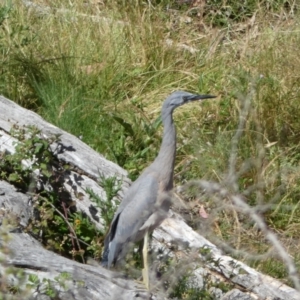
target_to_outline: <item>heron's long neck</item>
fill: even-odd
[[[173,177],[174,167],[176,152],[176,130],[173,121],[172,115],[171,113],[163,117],[163,123],[164,129],[162,142],[159,153],[154,162],[159,171],[159,175],[161,184],[163,185],[165,189],[170,190],[173,188]]]

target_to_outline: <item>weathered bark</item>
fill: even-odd
[[[51,280],[58,294],[59,299],[150,299],[150,294],[141,285],[129,279],[125,279],[122,274],[105,269],[98,265],[94,266],[81,264],[63,257],[43,248],[41,244],[32,237],[22,231],[32,217],[33,211],[29,195],[17,191],[12,185],[4,181],[0,181],[0,255],[4,263],[0,266],[1,280],[12,284],[25,285],[26,280],[22,282],[13,275],[6,275],[6,271],[11,267],[24,270],[27,278],[29,274],[37,275],[41,283],[44,278]],[[205,276],[209,275],[211,280],[217,282],[223,281],[232,283],[235,288],[225,294],[219,289],[210,289],[211,294],[217,299],[300,299],[299,293],[293,289],[270,277],[262,274],[242,263],[222,254],[218,248],[189,227],[180,215],[170,211],[169,217],[154,231],[152,244],[154,249],[161,248],[167,249],[169,244],[177,245],[177,250],[172,252],[170,256],[176,256],[180,251],[183,264],[190,263],[197,267],[193,273],[192,284],[201,287]],[[117,197],[121,200],[130,183],[124,170],[97,153],[76,137],[48,123],[35,113],[22,108],[8,99],[0,96],[0,151],[14,152],[14,139],[9,133],[12,127],[16,124],[20,126],[34,125],[40,129],[42,134],[48,137],[59,134],[60,142],[51,146],[54,154],[58,160],[73,166],[72,170],[64,175],[64,187],[70,192],[70,196],[75,203],[77,210],[83,211],[96,225],[99,230],[103,229],[100,212],[98,208],[91,202],[85,192],[85,187],[90,187],[105,200],[106,194],[96,181],[100,171],[105,177],[116,177],[123,181],[122,187]],[[159,299],[168,298],[160,279],[156,278],[153,270],[151,275],[152,299]],[[28,291],[27,299],[50,299],[35,288]],[[65,288],[62,288],[54,278],[58,276],[63,272],[71,274],[71,279],[65,279]],[[204,247],[208,248],[210,253],[209,261],[199,254],[199,249]],[[179,276],[181,271],[176,269],[174,278]],[[78,200],[75,191],[83,194]],[[10,222],[6,222],[9,215]],[[190,251],[187,255],[187,247]],[[38,288],[42,289],[42,283]],[[16,222],[20,227],[19,231]]]
[[[44,278],[52,280],[53,288],[57,291],[57,295],[55,299],[77,300],[90,299],[120,299],[120,294],[125,299],[149,299],[149,294],[142,285],[130,280],[126,280],[119,274],[102,268],[79,263],[65,258],[43,248],[41,244],[25,233],[10,233],[11,240],[8,243],[10,254],[5,263],[0,267],[0,271],[3,277],[8,266],[12,266],[25,271],[26,276],[19,281],[16,276],[11,276],[7,279],[9,283],[16,285],[20,288],[23,288],[22,284],[27,282],[28,275],[33,274],[37,275],[41,283],[39,289],[45,289],[42,282]],[[40,293],[29,291],[27,295],[28,299],[51,299]],[[56,282],[55,277],[59,277],[62,272],[70,274],[69,278],[65,280],[61,279],[65,287]],[[20,300],[20,297],[15,298]]]

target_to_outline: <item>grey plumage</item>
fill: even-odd
[[[172,114],[175,108],[191,101],[200,100],[210,98],[215,98],[215,96],[207,95],[197,95],[182,91],[177,91],[173,93],[164,101],[161,113],[164,129],[162,142],[159,153],[153,163],[145,169],[138,179],[131,185],[116,212],[108,233],[105,239],[102,265],[109,267],[115,264],[125,256],[129,244],[141,240],[147,232],[154,230],[165,218],[171,203],[171,192],[173,188],[173,176],[176,151],[176,130],[173,121]]]

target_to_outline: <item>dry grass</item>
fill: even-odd
[[[28,9],[20,1],[16,1],[8,17],[2,22],[0,47],[3,51],[0,57],[2,69],[0,86],[4,95],[31,109],[35,109],[51,122],[77,135],[83,135],[83,140],[130,171],[134,178],[155,155],[160,141],[161,128],[156,129],[155,120],[159,114],[162,99],[173,90],[180,89],[216,94],[218,99],[198,105],[186,106],[175,114],[178,131],[178,152],[176,168],[176,181],[180,186],[190,179],[203,178],[225,183],[229,168],[229,158],[232,152],[231,141],[237,127],[239,115],[247,97],[251,97],[251,103],[237,148],[235,168],[238,174],[236,192],[242,193],[247,204],[256,207],[269,226],[278,236],[299,267],[299,174],[300,90],[299,79],[300,60],[297,49],[300,42],[300,33],[298,7],[289,12],[282,9],[275,13],[268,12],[260,6],[252,17],[238,23],[231,22],[227,27],[214,27],[201,16],[191,13],[192,9],[166,10],[164,6],[150,6],[146,1],[125,6],[98,1],[52,1],[40,0],[33,3],[52,8],[40,16],[34,8]],[[264,272],[288,281],[284,267],[280,260],[274,259],[275,253],[253,221],[241,213],[226,199],[221,203],[216,203],[211,199],[201,199],[211,216],[209,228],[214,234],[214,241],[226,246],[227,251],[234,251],[234,255],[246,260]],[[194,226],[199,225],[199,220],[194,216]],[[195,195],[184,196],[191,200]]]

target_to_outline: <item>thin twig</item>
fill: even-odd
[[[85,263],[85,260],[80,250],[81,250],[80,244],[78,238],[74,229],[67,219],[48,199],[44,198],[46,197],[38,196],[45,201],[62,217],[68,226],[70,231],[74,235],[77,246],[83,263]]]
[[[199,180],[197,181],[193,181],[188,183],[193,186],[198,185],[203,189],[209,194],[218,194],[222,198],[226,197],[231,200],[236,207],[244,213],[250,216],[252,220],[256,222],[257,225],[265,236],[277,251],[277,253],[281,259],[282,259],[286,266],[289,274],[289,278],[292,280],[295,287],[300,292],[300,281],[295,264],[293,260],[283,246],[277,237],[277,235],[269,229],[267,225],[261,216],[256,212],[256,208],[251,207],[244,201],[242,196],[237,194],[231,194],[228,190],[224,188],[219,184],[215,182],[211,182],[203,180]]]

